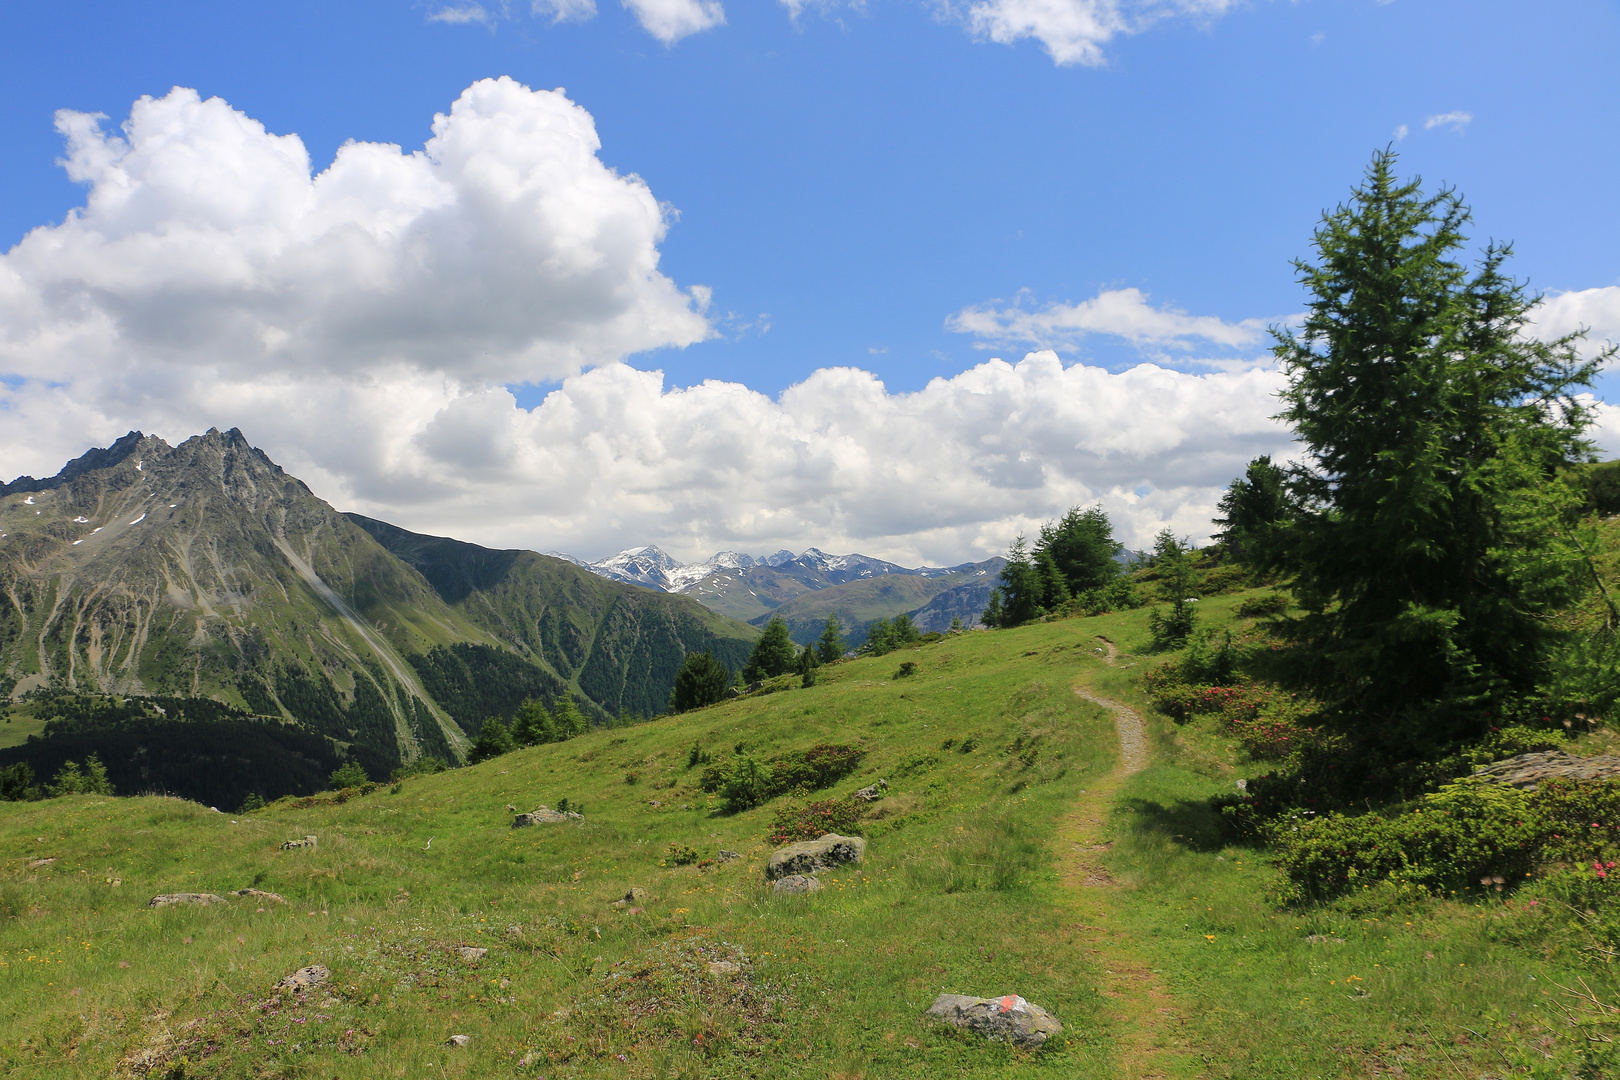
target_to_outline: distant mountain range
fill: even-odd
[[[0,484],[0,702],[33,691],[211,698],[242,713],[300,727],[377,774],[426,752],[457,759],[490,716],[509,715],[524,698],[572,699],[592,718],[661,712],[685,652],[709,650],[734,670],[743,663],[758,632],[693,600],[605,579],[562,560],[527,551],[500,551],[408,531],[363,516],[340,514],[233,430],[197,436],[175,446],[137,431],[80,457],[52,478]],[[29,758],[27,746],[0,750],[0,765]]]
[[[812,546],[797,556],[786,549],[762,558],[731,551],[719,552],[701,563],[682,564],[654,545],[627,549],[595,563],[553,553],[604,578],[691,597],[717,612],[761,627],[774,614],[785,619],[795,640],[804,645],[818,637],[829,615],[837,615],[853,648],[862,643],[869,621],[907,613],[925,630],[947,630],[955,617],[968,627],[977,625],[992,586],[1005,560],[1000,557],[946,568],[934,567],[909,568],[860,554],[830,555]]]

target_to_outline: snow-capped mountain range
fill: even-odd
[[[733,551],[722,551],[699,563],[683,564],[653,544],[627,549],[595,562],[589,562],[561,552],[550,552],[546,554],[566,560],[607,578],[672,593],[685,593],[711,575],[728,571],[744,572],[758,568],[776,569],[796,577],[808,574],[829,584],[841,584],[858,579],[893,574],[933,577],[950,573],[952,568],[929,567],[909,568],[860,554],[830,555],[812,546],[797,556],[785,549],[760,557]]]

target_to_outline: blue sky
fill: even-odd
[[[770,399],[832,367],[874,375],[902,410],[933,379],[957,380],[987,361],[1054,345],[1062,362],[1121,376],[1145,362],[1180,375],[1240,377],[1265,358],[1259,327],[1301,310],[1291,269],[1322,210],[1343,198],[1375,148],[1396,143],[1403,171],[1459,187],[1476,210],[1476,236],[1515,240],[1514,271],[1541,289],[1580,294],[1570,310],[1620,337],[1620,254],[1614,178],[1620,174],[1620,13],[1615,4],[1305,0],[1301,2],[984,0],[977,5],[870,0],[864,6],[726,2],[723,23],[664,43],[627,7],[603,0],[591,19],[557,22],[525,3],[483,5],[481,20],[443,22],[469,4],[12,4],[0,17],[0,249],[85,204],[86,186],[67,177],[55,110],[105,114],[112,135],[138,98],[186,86],[281,134],[297,134],[319,173],[348,139],[421,149],[435,117],[478,80],[505,75],[538,92],[559,88],[594,121],[603,165],[638,177],[666,211],[666,232],[649,240],[660,273],[692,299],[707,329],[623,334],[570,355],[467,369],[414,359],[414,374],[457,381],[445,400],[388,408],[415,417],[402,427],[351,415],[370,449],[318,447],[334,420],[266,421],[262,373],[207,376],[243,386],[242,395],[180,403],[174,388],[203,369],[126,336],[96,362],[147,366],[144,390],[92,388],[93,374],[49,380],[39,357],[0,357],[12,378],[53,385],[51,401],[13,386],[0,421],[13,429],[0,471],[39,471],[132,425],[183,438],[190,426],[235,422],[334,501],[485,541],[605,549],[656,540],[695,555],[708,545],[863,546],[872,553],[948,560],[1005,545],[1001,534],[1059,511],[1068,499],[1103,499],[1138,538],[1163,523],[1191,533],[1243,455],[1283,446],[1252,417],[1200,441],[1192,418],[1180,439],[1092,445],[1039,482],[1005,480],[1003,463],[950,460],[988,478],[950,512],[887,515],[870,479],[815,486],[809,474],[847,475],[848,458],[727,482],[708,458],[638,494],[632,465],[591,475],[621,495],[605,502],[539,478],[559,463],[541,403],[605,362],[664,372],[661,393],[722,379]],[[460,407],[500,385],[512,388],[511,416],[470,425],[518,423],[518,450],[436,433]],[[1124,296],[1125,315],[1066,321],[1063,307]],[[1062,21],[1089,15],[1120,28],[1077,43]],[[1209,320],[1127,332],[1130,314]],[[343,369],[345,393],[403,377]],[[658,423],[717,423],[711,405]],[[1189,401],[1226,392],[1189,382]],[[756,489],[746,513],[721,508]],[[1126,415],[1152,399],[1109,401]],[[1602,395],[1620,401],[1620,381],[1607,376]],[[1012,464],[1046,453],[1034,445],[1011,455]],[[342,364],[312,360],[298,377]],[[865,458],[900,448],[861,446]],[[1132,469],[1101,468],[1124,454]]]

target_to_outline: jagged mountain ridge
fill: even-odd
[[[735,664],[757,631],[715,616],[691,600],[617,584],[532,552],[500,552],[395,530],[396,548],[432,548],[450,572],[431,577],[309,491],[234,430],[193,437],[176,446],[138,432],[82,456],[47,481],[23,476],[0,491],[0,700],[39,687],[81,692],[205,696],[312,730],[379,769],[428,751],[456,757],[487,716],[509,711],[508,698],[572,696],[595,717],[662,704],[669,656],[711,647]]]
[[[761,626],[771,612],[809,592],[832,589],[855,582],[892,576],[916,579],[943,579],[949,582],[932,588],[917,581],[891,582],[885,591],[891,601],[873,608],[863,600],[855,601],[855,608],[876,611],[867,618],[890,617],[908,610],[896,605],[906,599],[920,605],[941,591],[966,582],[991,561],[947,567],[910,568],[860,554],[831,555],[812,546],[797,556],[785,550],[760,558],[733,551],[719,552],[701,563],[683,564],[652,544],[628,549],[592,563],[562,554],[555,555],[603,577],[664,592],[690,596],[716,612]],[[835,601],[823,605],[829,612],[839,610]],[[795,625],[795,639],[803,637],[802,628]]]
[[[870,621],[908,614],[923,632],[949,630],[953,616],[960,617],[965,628],[976,627],[990,590],[1006,560],[996,557],[977,563],[970,563],[928,574],[879,574],[817,589],[808,589],[751,619],[752,625],[761,626],[776,616],[786,621],[791,638],[803,645],[818,639],[829,616],[837,616],[848,645],[856,649],[865,641]],[[978,606],[967,613],[963,609],[978,598]]]

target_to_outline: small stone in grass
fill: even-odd
[[[268,902],[286,904],[285,899],[278,894],[253,888],[244,888],[233,891],[230,895],[241,897],[254,898]]]
[[[464,961],[473,962],[481,959],[487,955],[489,949],[480,947],[462,946],[458,950],[461,957]]]
[[[622,910],[626,909],[639,904],[649,895],[646,890],[640,887],[632,887],[620,898],[612,902],[610,906]]]
[[[330,978],[330,971],[326,966],[318,964],[302,968],[283,978],[273,989],[280,990],[289,990],[295,992],[311,989]]]
[[[708,973],[717,976],[728,976],[735,975],[741,972],[741,966],[731,961],[717,960],[710,962],[707,966]]]
[[[465,1047],[470,1043],[470,1037],[462,1034],[456,1034],[450,1036],[446,1043],[447,1046],[458,1048]]]
[[[215,894],[207,893],[177,893],[154,896],[149,902],[147,907],[154,908],[182,905],[211,905],[225,902],[223,898]]]

